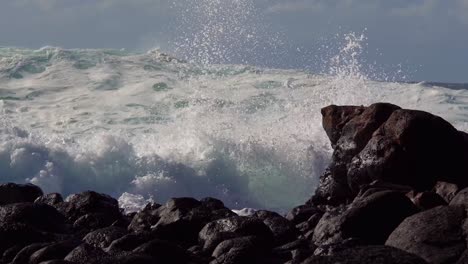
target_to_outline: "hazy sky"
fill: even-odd
[[[37,48],[48,45],[66,48],[124,48],[132,50],[146,50],[157,47],[174,52],[188,54],[180,43],[203,45],[205,41],[220,42],[213,47],[208,45],[213,52],[221,48],[229,49],[230,54],[239,53],[245,56],[229,56],[234,61],[242,57],[252,58],[249,62],[275,67],[297,67],[324,71],[326,61],[338,51],[344,40],[343,34],[351,32],[364,33],[367,39],[364,43],[365,48],[362,57],[364,68],[375,67],[379,77],[382,72],[397,78],[407,75],[410,79],[455,82],[468,82],[468,0],[180,0],[176,1],[150,0],[0,0],[0,46],[15,46]],[[224,30],[213,29],[218,22],[225,25]],[[396,73],[401,66],[403,74]]]

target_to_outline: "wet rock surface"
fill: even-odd
[[[309,201],[294,208],[285,215],[263,210],[256,211],[248,216],[239,216],[224,206],[223,202],[214,198],[195,199],[188,197],[150,203],[141,212],[125,215],[114,197],[91,191],[75,194],[64,199],[59,193],[44,194],[39,187],[29,184],[0,183],[0,264],[78,264],[85,263],[108,264],[185,263],[240,264],[259,263],[271,264],[330,263],[351,264],[366,263],[383,264],[468,263],[468,142],[466,133],[458,131],[443,119],[426,112],[402,109],[392,104],[379,103],[369,106],[327,106],[322,111],[324,128],[334,150],[331,163],[321,178],[315,192]]]

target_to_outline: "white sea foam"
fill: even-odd
[[[359,67],[345,59],[337,60],[333,75],[315,75],[300,71],[266,69],[240,65],[201,65],[186,63],[156,51],[140,54],[109,50],[66,50],[47,47],[39,50],[0,48],[0,181],[33,182],[48,192],[72,193],[90,189],[108,193],[120,198],[120,202],[132,210],[140,208],[149,197],[160,203],[173,196],[218,197],[232,208],[253,208],[286,209],[305,201],[312,194],[318,178],[329,161],[331,152],[329,142],[321,127],[320,108],[330,104],[369,104],[382,101],[394,103],[403,107],[425,110],[440,115],[462,130],[468,130],[468,91],[449,89],[430,85],[372,81],[370,77],[358,71]],[[352,56],[360,37],[353,36],[347,40],[352,42],[338,56]]]

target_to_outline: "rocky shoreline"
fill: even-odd
[[[405,109],[386,103],[379,103],[369,106],[329,106],[322,109],[323,125],[334,149],[332,162],[320,179],[320,184],[309,201],[293,209],[285,217],[270,211],[258,211],[249,216],[238,216],[216,199],[173,198],[164,204],[149,204],[139,213],[124,214],[116,199],[104,194],[89,191],[73,195],[64,200],[59,193],[44,194],[38,186],[8,183],[0,184],[0,263],[27,264],[95,263],[100,264],[115,263],[130,264],[163,263],[174,264],[183,263],[240,264],[257,263],[274,264],[278,263],[299,264],[363,264],[367,263],[380,264],[468,263],[468,134],[457,130],[443,119],[425,112]]]

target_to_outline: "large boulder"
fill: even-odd
[[[72,195],[67,198],[65,202],[61,203],[56,206],[58,210],[64,214],[72,223],[81,217],[88,214],[95,214],[97,213],[106,215],[110,219],[115,221],[121,217],[119,206],[117,200],[107,195],[98,193],[91,191],[87,191],[82,193]]]
[[[48,193],[50,194],[46,194],[39,197],[33,202],[38,203],[44,203],[49,205],[54,206],[63,202],[64,201],[62,195],[58,193]]]
[[[263,210],[258,210],[260,211],[255,212],[252,217],[262,220],[265,225],[270,229],[273,235],[276,245],[280,245],[294,240],[298,237],[298,232],[295,226],[290,221],[276,213]]]
[[[398,249],[386,246],[367,246],[363,247],[358,247],[347,249],[330,256],[314,256],[307,259],[300,264],[372,264],[396,264],[394,263],[403,264],[427,264],[427,262],[417,256]]]
[[[341,106],[331,105],[324,108],[321,111],[323,117],[322,121],[322,125],[325,131],[331,142],[334,147],[341,136],[342,129],[350,120],[356,116],[360,115],[366,108],[362,106]]]
[[[133,253],[147,255],[153,257],[159,261],[157,263],[165,264],[163,263],[172,264],[184,264],[188,262],[189,256],[187,252],[182,248],[178,246],[167,241],[159,240],[160,239],[155,239],[140,246],[133,250]]]
[[[159,238],[174,241],[188,245],[193,245],[197,243],[198,239],[198,234],[205,225],[211,221],[236,215],[232,211],[224,207],[224,206],[219,209],[213,209],[213,199],[207,202],[208,206],[204,203],[191,198],[174,198],[169,200],[166,204],[158,208],[159,221],[155,225],[151,227],[152,232]]]
[[[386,245],[396,247],[419,256],[428,262],[436,264],[451,263],[455,263],[460,257],[466,248],[466,243],[462,229],[462,223],[465,217],[465,212],[463,208],[459,207],[440,206],[414,215],[406,219],[395,229],[386,242]]]
[[[15,204],[11,204],[0,206],[0,223],[7,224],[17,224],[19,223],[30,226],[39,230],[50,232],[55,232],[57,233],[66,231],[65,218],[54,208],[46,204],[26,203],[17,203]]]
[[[110,226],[105,228],[99,229],[89,233],[83,238],[83,241],[95,247],[101,248],[103,249],[108,247],[113,241],[122,237],[126,235],[127,231],[123,228]]]
[[[336,145],[334,155],[334,160],[347,163],[365,147],[375,131],[385,122],[386,122],[393,112],[401,108],[395,105],[384,103],[376,103],[366,108],[361,114],[356,116],[347,122],[341,131],[341,135]]]
[[[365,147],[352,161],[348,166],[348,183],[353,192],[358,192],[361,185],[377,180],[411,186],[417,190],[431,190],[438,181],[446,181],[463,186],[467,185],[468,180],[465,176],[468,171],[468,161],[462,136],[451,124],[439,117],[422,111],[410,110],[395,110],[389,118],[373,135]]]
[[[379,103],[366,107],[336,106],[329,106],[322,109],[323,121],[323,126],[329,138],[334,149],[333,160],[326,172],[320,177],[320,181],[314,196],[310,199],[313,204],[325,204],[336,205],[344,203],[348,203],[352,201],[353,195],[349,186],[347,174],[348,168],[348,164],[366,145],[374,133],[389,117],[394,111],[401,108],[395,105],[384,103]]]
[[[76,247],[82,243],[78,240],[68,240],[70,241],[65,241],[51,244],[44,247],[38,250],[31,255],[29,259],[29,264],[38,264],[45,261],[53,260],[62,259],[72,250]]]
[[[314,231],[314,242],[318,245],[323,245],[333,243],[337,243],[345,239],[351,238],[355,238],[367,244],[384,244],[391,232],[407,217],[417,212],[416,208],[410,200],[403,193],[391,191],[382,191],[354,201],[344,213],[335,215],[328,213],[321,219]]]
[[[136,213],[132,219],[131,223],[129,224],[128,229],[130,231],[137,232],[150,231],[152,226],[156,224],[159,220],[160,218],[158,209],[162,206],[159,204],[153,203],[149,203],[140,211]]]
[[[19,223],[4,223],[0,221],[0,254],[3,254],[5,250],[6,250],[13,246],[20,245],[25,246],[30,244],[42,242],[46,242],[51,240],[51,236],[31,226]]]
[[[450,205],[453,206],[463,206],[466,208],[468,208],[468,188],[466,188],[462,190],[451,200]]]
[[[23,184],[7,183],[0,185],[0,205],[15,203],[34,202],[36,198],[37,198],[43,195],[42,190],[38,186],[31,184]]]
[[[71,251],[65,256],[64,260],[69,261],[76,264],[113,264],[117,261],[112,257],[104,252],[100,249],[91,246],[85,243],[84,243],[79,246],[75,248]]]
[[[219,244],[225,240],[243,236],[253,236],[272,242],[273,240],[273,235],[268,227],[259,219],[251,217],[234,216],[232,217],[216,220],[205,225],[199,233],[199,239],[206,251],[211,253],[215,248]]]

